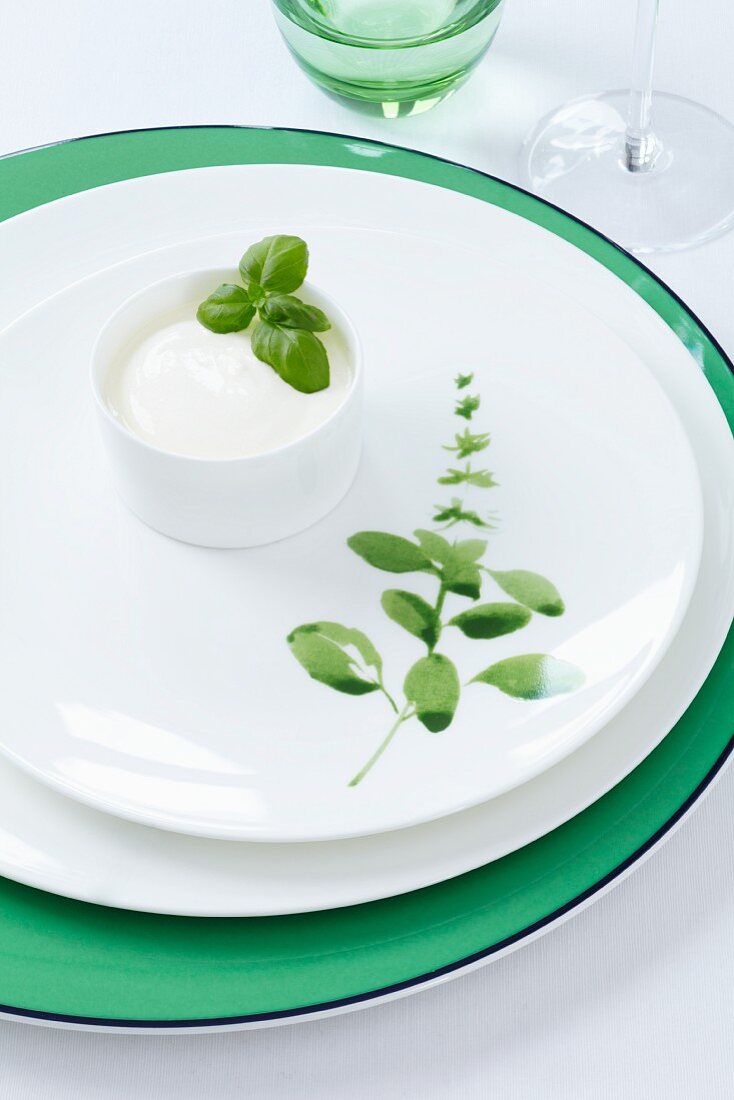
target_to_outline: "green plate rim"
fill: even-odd
[[[116,910],[63,898],[0,878],[0,1014],[84,1026],[145,1029],[240,1026],[344,1009],[417,987],[468,967],[533,937],[604,891],[657,845],[695,804],[725,764],[734,747],[730,704],[734,695],[734,630],[730,632],[715,664],[693,703],[660,745],[617,786],[569,822],[522,849],[468,874],[404,896],[338,910],[271,918],[183,918]],[[675,332],[707,377],[729,422],[734,428],[734,365],[709,331],[676,294],[638,260],[579,219],[501,179],[442,158],[369,139],[318,131],[260,127],[198,126],[121,131],[58,142],[0,158],[0,221],[69,194],[139,176],[220,164],[301,163],[353,168],[415,179],[491,202],[547,229],[592,256],[643,298]]]

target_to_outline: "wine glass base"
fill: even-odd
[[[630,171],[625,153],[625,130],[629,92],[615,91],[572,101],[543,118],[524,143],[520,163],[523,183],[542,197],[582,219],[634,253],[681,250],[716,237],[734,226],[734,125],[702,105],[671,94],[655,93],[652,100],[652,118],[656,151],[651,167],[643,171]]]

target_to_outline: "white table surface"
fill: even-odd
[[[227,1098],[344,1100],[451,1097],[544,1100],[730,1097],[734,1089],[734,769],[728,769],[698,811],[643,867],[586,911],[529,946],[472,974],[410,998],[338,1018],[263,1031],[207,1036],[144,1037],[83,1034],[12,1023],[0,1024],[0,1094],[1,1100]],[[625,84],[634,0],[509,0],[497,41],[472,81],[447,103],[421,117],[385,122],[352,112],[318,93],[294,65],[275,32],[267,0],[63,0],[0,0],[0,153],[74,136],[137,127],[206,123],[290,125],[371,136],[443,155],[514,180],[519,142],[537,118],[567,97]],[[696,98],[734,119],[734,82],[731,75],[734,10],[717,0],[667,0],[663,5],[658,57],[658,87]],[[734,233],[694,251],[654,259],[651,264],[713,330],[730,354],[734,352]]]

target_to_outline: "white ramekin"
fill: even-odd
[[[105,378],[125,345],[161,324],[161,319],[183,304],[203,299],[217,284],[239,280],[235,269],[215,268],[179,274],[154,283],[126,300],[103,326],[92,351],[91,381],[103,443],[107,452],[114,484],[122,500],[148,526],[175,539],[202,546],[222,548],[244,548],[270,543],[299,532],[320,520],[344,497],[354,478],[359,460],[362,432],[362,358],[360,344],[351,321],[333,300],[306,283],[298,294],[325,311],[346,347],[354,380],[342,404],[321,424],[306,435],[278,448],[254,456],[210,459],[181,455],[159,449],[131,433],[116,417],[105,399]]]

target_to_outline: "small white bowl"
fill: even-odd
[[[350,320],[333,300],[306,283],[298,294],[327,313],[337,339],[342,340],[352,372],[352,383],[344,400],[327,419],[305,435],[275,449],[251,456],[228,458],[202,458],[164,451],[132,433],[117,417],[107,401],[105,385],[109,373],[127,346],[159,327],[166,317],[189,301],[195,305],[221,283],[239,281],[234,269],[215,268],[179,274],[151,285],[126,300],[101,329],[92,352],[91,381],[102,437],[117,492],[130,509],[147,525],[175,539],[202,546],[222,548],[251,547],[274,542],[311,526],[333,509],[348,491],[358,467],[362,434],[362,357],[360,343]]]

